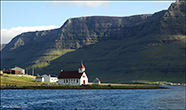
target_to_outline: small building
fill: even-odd
[[[8,69],[10,70],[21,71],[21,75],[22,73],[24,76],[25,73],[25,69],[15,66],[14,68]]]
[[[22,75],[22,71],[16,70],[4,70],[3,73],[12,74],[18,75]]]
[[[54,76],[43,74],[45,75],[40,76],[44,79],[40,81],[44,82],[57,82],[58,80],[57,75],[56,77]]]
[[[101,84],[101,82],[97,77],[93,82],[93,84]]]
[[[34,81],[39,82],[44,82],[44,77],[36,77],[36,80]]]
[[[88,78],[89,80],[87,73],[85,72],[85,68],[83,64],[81,62],[81,64],[78,69],[78,71],[61,71],[61,72],[58,77],[58,84],[67,85],[87,85],[88,83]]]

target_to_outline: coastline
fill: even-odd
[[[143,86],[112,86],[114,87],[110,86],[76,86],[78,87],[74,86],[67,86],[69,87],[65,86],[25,86],[21,87],[2,87],[0,88],[1,90],[6,89],[169,89],[165,87],[155,86],[145,86],[147,87]]]

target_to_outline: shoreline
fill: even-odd
[[[55,86],[26,86],[22,87],[2,87],[0,88],[1,90],[6,89],[170,89],[166,87],[155,86],[151,87],[142,87],[144,86],[140,87],[131,87],[133,86],[125,87],[111,87],[113,86],[109,87],[98,87],[100,86],[96,87],[87,86],[75,87],[64,87],[60,86],[62,87],[58,86],[59,87]]]

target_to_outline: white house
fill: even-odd
[[[101,84],[101,82],[97,77],[93,82],[93,84]]]
[[[51,77],[51,75],[47,75],[45,74],[40,77],[36,77],[36,82],[57,82],[58,80],[58,78],[56,77]]]
[[[44,77],[36,77],[36,80],[34,81],[39,82],[44,82]]]
[[[50,82],[57,82],[58,81],[58,77],[51,77],[50,75]]]
[[[88,78],[89,80],[87,73],[85,72],[85,68],[83,64],[81,63],[80,67],[79,65],[78,71],[61,71],[60,75],[58,77],[58,84],[67,85],[83,85],[81,84],[86,85],[88,84]]]

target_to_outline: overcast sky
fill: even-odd
[[[122,17],[134,15],[145,14],[152,14],[159,11],[163,10],[168,9],[168,8],[172,2],[175,2],[175,0],[169,1],[160,1],[156,0],[158,1],[95,1],[97,2],[91,1],[39,1],[41,2],[33,1],[1,1],[1,43],[4,44],[8,43],[14,37],[23,32],[52,29],[60,27],[68,18],[71,18],[85,16],[118,16]]]

